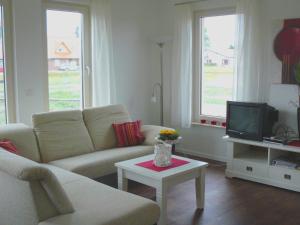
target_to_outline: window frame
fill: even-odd
[[[11,1],[7,0],[0,0],[0,4],[3,8],[3,19],[4,23],[3,34],[3,45],[4,59],[5,77],[4,75],[5,83],[4,89],[5,93],[6,118],[6,123],[12,123],[16,122],[16,110],[15,93],[14,76],[15,78],[14,71],[14,60],[13,62],[14,57],[13,50],[12,19],[12,10]]]
[[[91,61],[91,26],[90,9],[88,5],[78,4],[74,3],[60,2],[48,0],[44,0],[43,4],[44,32],[44,41],[43,45],[45,46],[45,50],[44,54],[45,58],[45,65],[47,77],[46,82],[47,82],[46,86],[47,86],[46,100],[45,101],[49,104],[45,104],[48,112],[50,110],[49,91],[49,84],[48,57],[48,50],[47,29],[47,10],[53,10],[69,12],[75,12],[83,14],[82,50],[82,94],[82,99],[83,104],[81,105],[81,109],[87,108],[92,106],[92,84]]]
[[[223,117],[205,115],[201,114],[202,100],[202,83],[203,67],[202,54],[203,50],[202,45],[202,40],[203,34],[202,29],[203,27],[201,22],[202,22],[201,18],[219,16],[232,15],[236,15],[236,7],[226,7],[222,8],[207,10],[202,10],[194,12],[193,29],[194,35],[193,48],[193,54],[194,58],[193,63],[193,112],[192,119],[195,124],[199,124],[203,120],[211,122],[213,121],[217,122],[217,126],[222,126],[221,124],[225,122],[227,118]],[[210,125],[209,123],[205,123],[205,125]]]

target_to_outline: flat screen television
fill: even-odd
[[[232,137],[253,140],[262,141],[264,137],[268,137],[272,136],[272,130],[273,126],[278,120],[278,111],[274,108],[265,103],[236,102],[232,101],[228,101],[227,104],[226,134]]]

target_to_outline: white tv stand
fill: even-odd
[[[293,154],[297,157],[300,157],[300,148],[277,144],[246,140],[226,136],[222,138],[227,142],[227,161],[226,176],[230,178],[235,177],[270,185],[287,189],[300,192],[300,170],[292,169],[271,165],[272,160],[282,155]]]

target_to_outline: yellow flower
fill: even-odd
[[[164,129],[160,131],[160,134],[163,135],[173,135],[178,133],[174,130],[166,129]]]

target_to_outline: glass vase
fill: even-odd
[[[171,165],[172,151],[172,145],[167,143],[157,143],[155,146],[154,152],[155,156],[154,157],[154,161],[153,161],[155,166],[160,167],[166,167]]]

